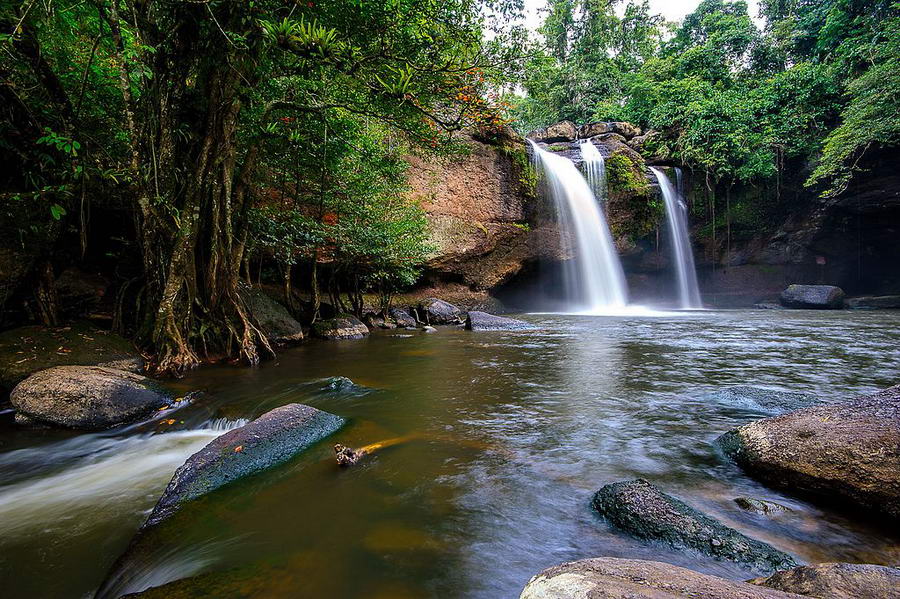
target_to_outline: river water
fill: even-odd
[[[149,550],[121,567],[122,591],[135,590],[193,574],[216,571],[213,581],[239,579],[243,597],[414,598],[515,598],[533,573],[562,561],[598,555],[662,560],[730,578],[746,578],[754,574],[736,565],[634,539],[613,529],[590,510],[591,493],[606,483],[642,477],[742,531],[808,561],[839,560],[888,564],[900,562],[900,538],[883,525],[865,523],[865,514],[840,513],[773,491],[749,479],[718,454],[712,440],[734,426],[771,413],[761,407],[733,402],[712,392],[733,385],[753,385],[813,394],[833,402],[900,382],[900,312],[713,311],[634,317],[523,316],[541,328],[535,331],[474,333],[445,327],[435,334],[391,330],[352,342],[310,342],[257,369],[217,367],[203,369],[174,384],[180,392],[205,391],[192,405],[156,423],[97,434],[18,430],[5,421],[0,436],[0,585],[6,598],[88,597],[124,549],[179,464],[219,433],[278,405],[300,401],[348,418],[347,427],[286,465],[234,484],[194,503],[159,528]],[[332,442],[355,446],[407,434],[410,439],[344,471],[333,465]],[[732,501],[742,495],[778,501],[794,510],[776,518],[743,513]],[[347,376],[360,388],[324,379]]]

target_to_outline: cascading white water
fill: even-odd
[[[534,156],[543,174],[551,197],[555,204],[563,238],[570,237],[574,243],[572,249],[573,259],[568,262],[566,280],[568,309],[574,312],[600,314],[624,308],[627,303],[627,292],[624,274],[607,222],[590,187],[573,162],[564,157],[543,150],[529,139],[534,150]]]
[[[584,140],[580,147],[583,163],[585,175],[597,199],[602,203],[606,201],[607,197],[607,179],[606,174],[605,161],[602,155],[596,146],[590,140]]]
[[[673,255],[676,268],[680,309],[702,309],[702,305],[697,280],[694,260],[689,238],[687,222],[687,211],[686,206],[679,194],[663,171],[654,167],[650,167],[659,182],[665,205]]]

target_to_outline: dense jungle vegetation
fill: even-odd
[[[838,195],[865,164],[866,152],[896,146],[900,133],[900,4],[885,0],[766,0],[761,3],[764,30],[757,28],[743,1],[705,0],[678,26],[652,14],[646,1],[549,0],[538,39],[529,41],[520,23],[521,0],[335,0],[308,2],[213,0],[1,0],[0,5],[0,161],[0,234],[27,257],[33,318],[48,325],[58,321],[52,286],[55,264],[101,251],[117,279],[114,327],[139,341],[160,372],[178,373],[199,363],[203,353],[237,356],[251,363],[273,350],[246,309],[241,282],[266,271],[289,291],[297,278],[311,292],[310,319],[315,320],[324,297],[334,306],[361,313],[364,293],[379,295],[386,306],[392,293],[414,284],[430,248],[424,212],[406,198],[405,154],[460,152],[456,132],[477,130],[484,139],[501,135],[509,123],[523,132],[558,121],[626,120],[656,132],[645,143],[650,153],[688,166],[714,185],[778,180],[789,161],[800,159],[815,165],[806,182],[818,193]]]

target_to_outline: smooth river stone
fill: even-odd
[[[761,572],[770,572],[796,566],[795,559],[764,542],[746,536],[665,493],[644,479],[604,485],[594,496],[593,503],[595,509],[617,527],[641,538],[666,542],[675,547],[691,548],[716,558],[737,562]]]
[[[732,430],[716,441],[734,461],[752,476],[774,486],[790,491],[818,495],[828,501],[855,504],[900,519],[900,385],[849,401],[806,408],[771,418],[762,419]]]
[[[712,576],[662,562],[604,557],[571,562],[548,568],[532,578],[521,594],[519,599],[750,599],[802,599],[803,596]]]
[[[289,404],[272,410],[244,426],[228,432],[218,437],[192,456],[178,469],[142,528],[146,528],[157,524],[173,514],[185,503],[239,479],[283,463],[313,444],[338,430],[345,422],[343,418],[302,404]]]

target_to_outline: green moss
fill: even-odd
[[[610,225],[615,238],[625,237],[633,242],[653,232],[663,216],[663,207],[660,198],[655,194],[645,173],[643,160],[636,160],[623,151],[616,151],[606,161],[609,200],[616,213],[610,217]]]
[[[558,143],[547,146],[548,151],[555,152],[559,152],[566,151],[570,149],[570,145],[567,143]]]
[[[507,144],[500,147],[501,152],[510,158],[517,173],[522,192],[526,198],[533,199],[537,196],[538,173],[532,164],[523,144]]]
[[[609,194],[642,195],[646,196],[650,194],[650,183],[644,175],[642,165],[638,164],[624,152],[615,152],[606,160]]]

